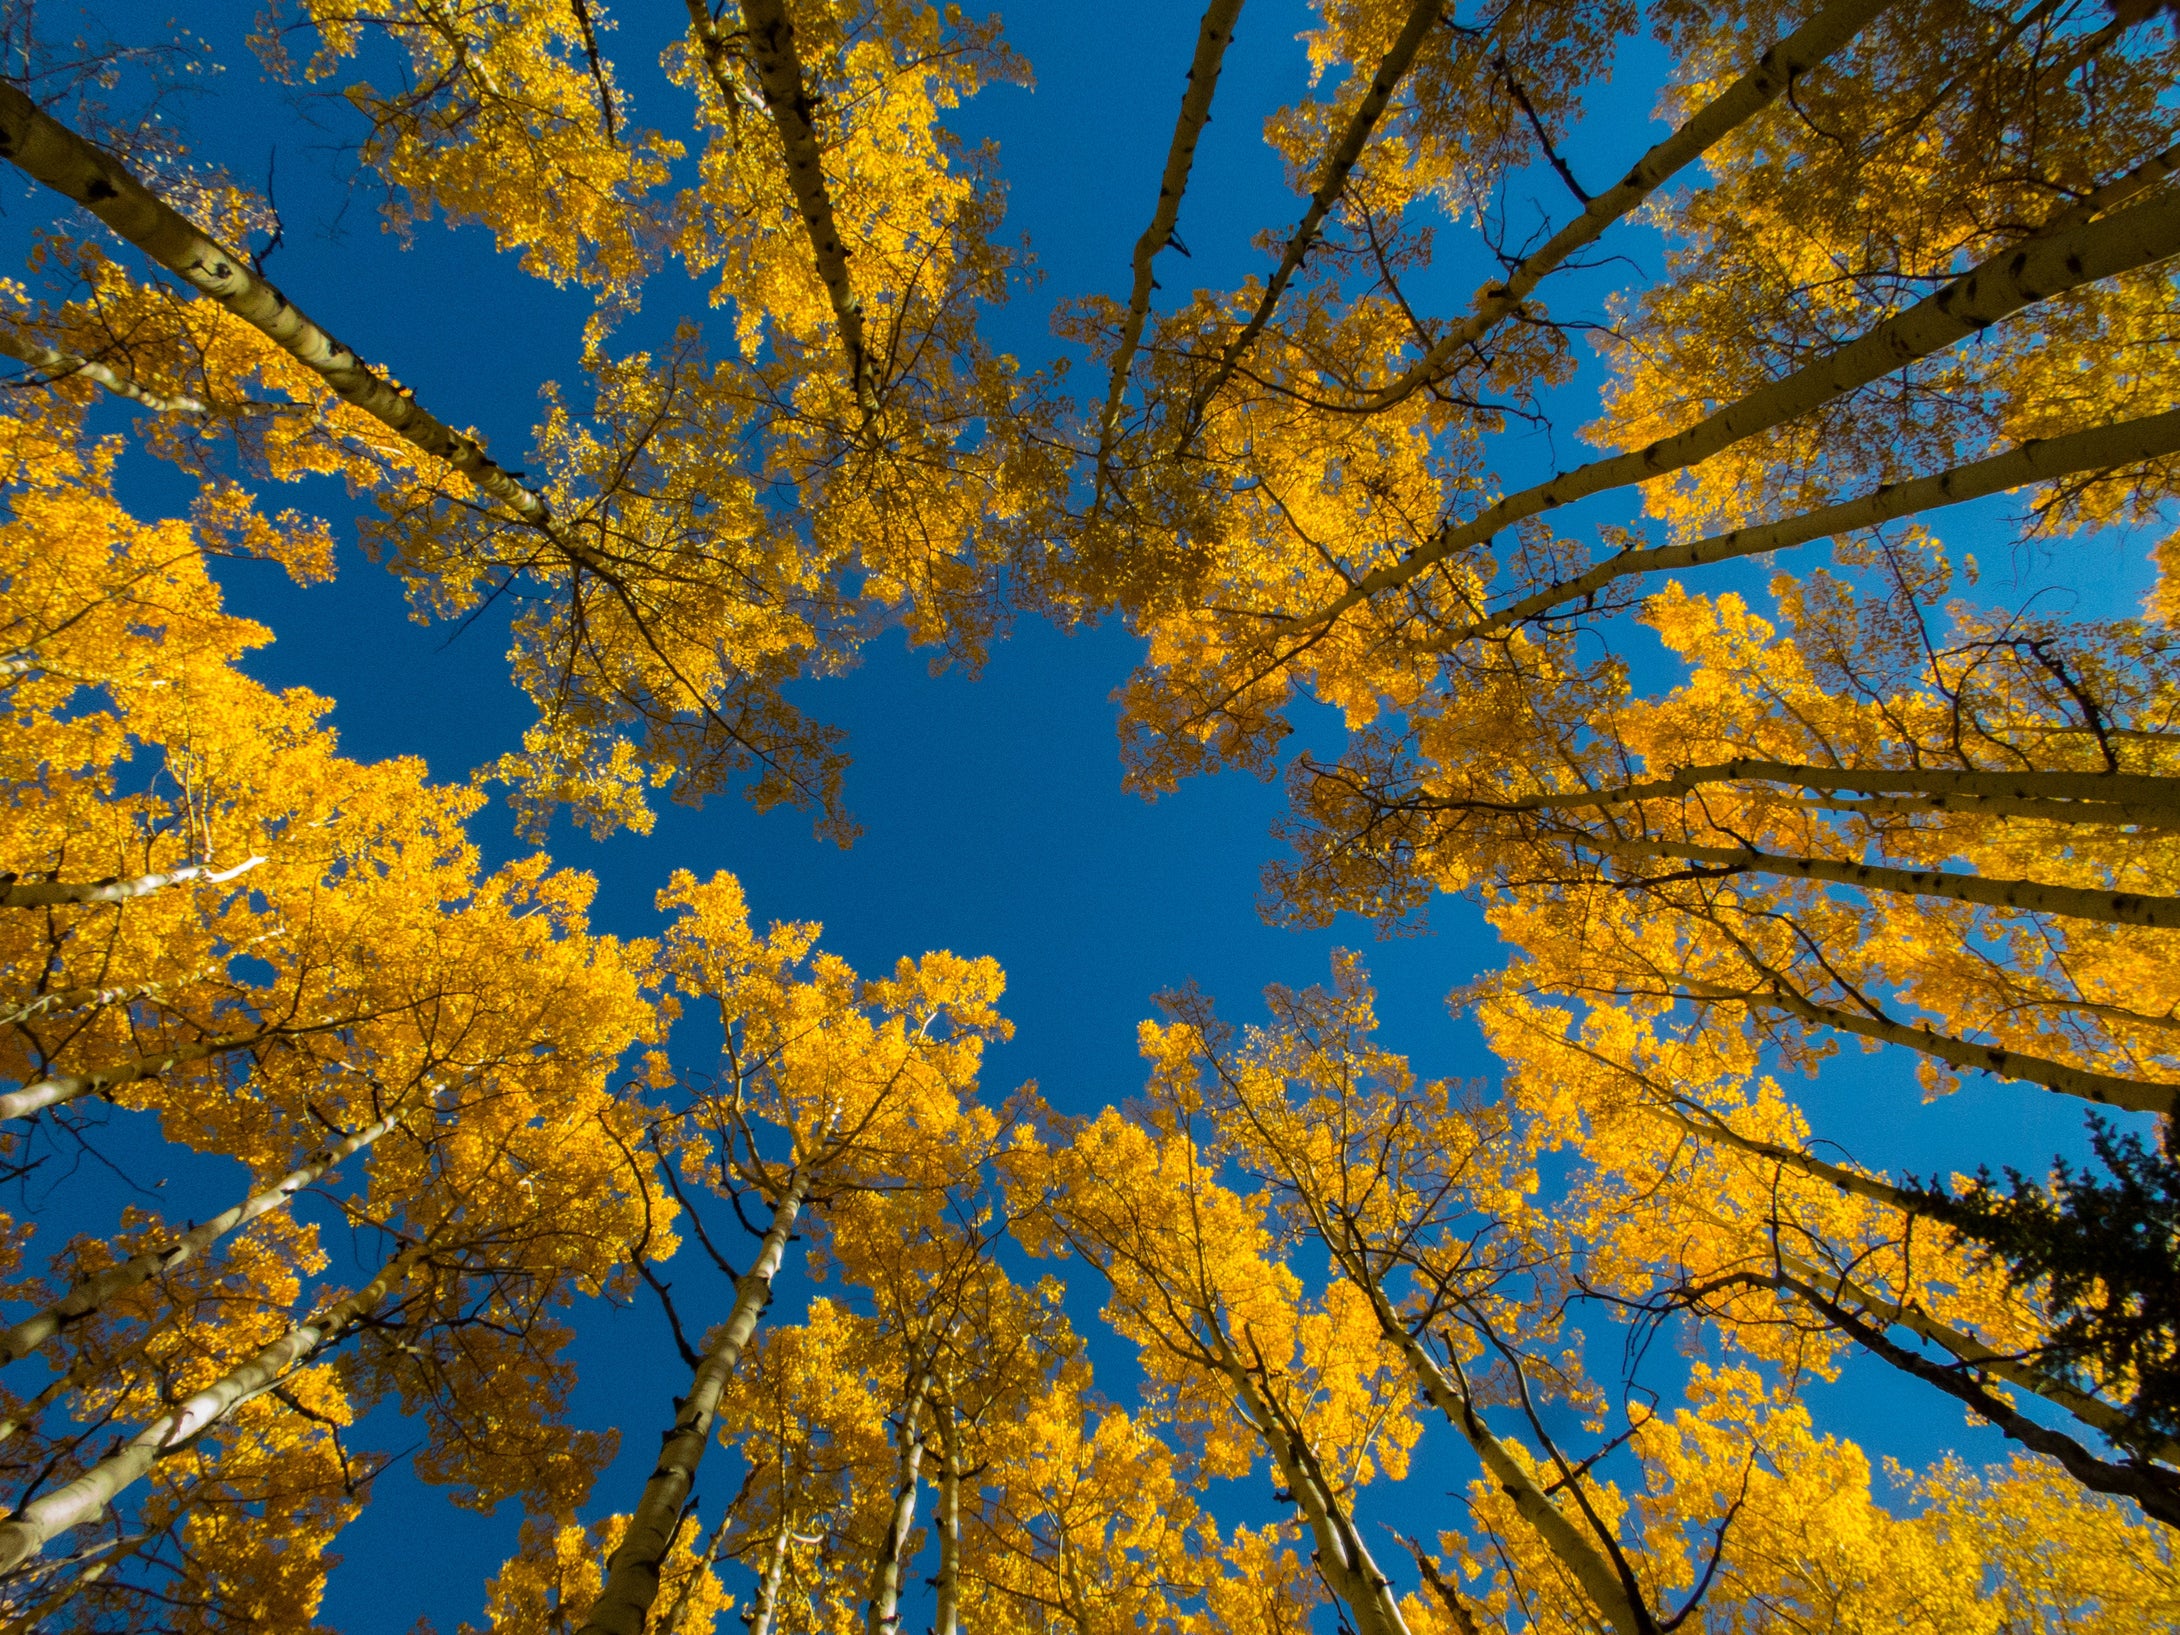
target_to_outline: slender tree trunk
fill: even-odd
[[[168,1051],[81,1073],[53,1074],[0,1096],[0,1119],[28,1117],[39,1111],[90,1095],[102,1095],[119,1086],[158,1076],[174,1068],[249,1048],[283,1035],[288,1030],[272,1029],[256,1034],[217,1036]]]
[[[1407,584],[1457,552],[1482,544],[1519,522],[1593,495],[1665,477],[1858,390],[2055,295],[2162,262],[2180,251],[2180,196],[2159,196],[2091,221],[2084,215],[2104,207],[2102,189],[2026,237],[1840,349],[1709,414],[1692,426],[1637,450],[1609,456],[1500,500],[1466,523],[1450,524],[1393,563],[1368,573],[1320,609],[1287,622],[1290,629],[1313,628],[1330,622],[1377,593]]]
[[[914,1523],[923,1444],[918,1425],[931,1383],[928,1372],[920,1371],[910,1382],[902,1414],[896,1477],[888,1523],[872,1561],[865,1613],[865,1635],[895,1635],[899,1622],[898,1604],[903,1570]]]
[[[1353,1616],[1358,1635],[1410,1635],[1387,1578],[1369,1553],[1300,1429],[1273,1403],[1222,1337],[1220,1347],[1227,1377],[1248,1419],[1256,1426],[1273,1455],[1287,1489],[1301,1509],[1315,1541],[1316,1559],[1327,1583]]]
[[[389,1259],[372,1281],[307,1322],[301,1323],[207,1387],[190,1395],[73,1481],[32,1501],[0,1526],[0,1575],[14,1570],[39,1553],[54,1535],[97,1518],[119,1493],[147,1473],[162,1456],[185,1447],[239,1406],[270,1388],[362,1318],[376,1310],[409,1276],[436,1239],[436,1234],[408,1246]]]
[[[960,1522],[960,1493],[961,1479],[958,1418],[950,1392],[940,1399],[938,1418],[941,1460],[938,1498],[939,1566],[936,1580],[933,1635],[957,1635],[959,1624],[959,1598],[961,1545]]]
[[[1617,1635],[1655,1635],[1655,1619],[1611,1561],[1559,1511],[1526,1470],[1486,1426],[1472,1400],[1401,1321],[1375,1279],[1361,1269],[1347,1264],[1342,1256],[1342,1271],[1369,1297],[1383,1333],[1400,1349],[1420,1387],[1477,1454],[1491,1480],[1512,1502],[1516,1511],[1558,1560],[1571,1572],[1598,1614]]]
[[[448,427],[328,333],[252,269],[249,260],[224,248],[152,193],[113,155],[103,152],[51,118],[13,85],[0,84],[0,153],[34,179],[85,208],[126,241],[263,334],[325,380],[337,394],[423,452],[450,465],[526,521],[542,527],[551,523],[550,508],[545,499],[492,460],[474,438]]]
[[[1111,364],[1107,399],[1101,416],[1097,479],[1101,487],[1116,438],[1127,382],[1151,305],[1154,260],[1173,240],[1196,148],[1207,123],[1225,52],[1231,41],[1244,0],[1212,0],[1203,14],[1181,106],[1169,147],[1153,219],[1133,250],[1131,295]]]
[[[228,1234],[280,1206],[356,1152],[367,1148],[399,1124],[399,1112],[390,1114],[310,1155],[305,1162],[274,1183],[195,1227],[164,1248],[143,1251],[76,1284],[61,1299],[0,1333],[0,1362],[22,1359],[69,1324],[93,1313],[118,1296],[191,1260]]]
[[[2030,439],[2018,448],[1933,475],[1882,485],[1869,494],[1770,523],[1752,525],[1680,545],[1622,551],[1569,578],[1540,588],[1481,620],[1434,638],[1434,645],[1501,634],[1541,614],[1596,593],[1614,582],[1654,572],[1711,564],[1785,548],[2084,471],[2110,470],[2180,451],[2180,409],[2136,420],[2097,427],[2047,439]]]
[[[171,871],[128,877],[113,877],[91,882],[31,881],[14,880],[0,890],[0,906],[11,907],[119,903],[182,884],[222,884],[264,864],[268,859],[254,855],[235,867],[217,871],[205,864],[189,864]]]
[[[834,311],[854,395],[866,418],[876,412],[874,372],[866,348],[862,307],[849,278],[849,252],[841,240],[823,172],[822,157],[811,116],[812,108],[795,48],[793,25],[783,0],[741,0],[748,47],[767,106],[783,144],[791,190],[804,221],[818,271]]]
[[[1192,392],[1177,445],[1184,452],[1192,442],[1205,410],[1231,377],[1240,360],[1268,324],[1287,287],[1313,245],[1400,82],[1405,78],[1430,31],[1444,22],[1447,14],[1440,0],[1414,0],[1401,32],[1385,55],[1333,150],[1327,155],[1303,218],[1286,242],[1282,256],[1248,322],[1228,341],[1210,377]]]
[[[581,1635],[642,1635],[649,1610],[659,1592],[661,1568],[709,1440],[719,1401],[766,1306],[810,1178],[800,1162],[792,1170],[752,1269],[740,1282],[732,1311],[695,1371],[689,1395],[682,1399],[622,1543],[608,1560],[606,1580]]]
[[[1866,890],[1929,897],[2107,923],[2162,929],[2180,927],[2180,898],[2056,885],[1833,859],[1772,854],[1751,848],[1707,846],[1674,842],[1621,840],[1585,833],[1563,837],[1572,845],[1620,858],[1680,860],[1779,877],[1839,884]]]
[[[715,1560],[734,1519],[731,1509],[724,1514],[713,1530],[702,1552],[695,1556],[657,1630],[657,1635],[677,1635],[683,1615],[696,1585],[705,1571]]]
[[[59,350],[0,326],[0,352],[46,375],[49,385],[77,376],[90,380],[112,394],[134,402],[155,413],[202,414],[207,405],[188,395],[165,396],[151,391],[101,361]]]
[[[1832,1290],[1834,1297],[1849,1300],[1886,1326],[1900,1326],[1973,1368],[2044,1399],[2116,1442],[2130,1425],[2127,1416],[2102,1399],[2079,1390],[2020,1360],[1996,1351],[1972,1335],[1946,1325],[1913,1306],[1887,1300],[1844,1275],[1785,1254],[1778,1257],[1792,1284]],[[2180,1445],[2166,1439],[2144,1449],[2148,1456],[2170,1465],[2180,1466]]]
[[[770,1558],[762,1575],[745,1621],[750,1635],[771,1635],[781,1587],[793,1537],[791,1520],[783,1513],[778,1525]]]
[[[84,1591],[94,1585],[116,1566],[132,1556],[156,1536],[148,1530],[126,1538],[16,1618],[0,1628],[0,1635],[28,1635]],[[178,1516],[168,1522],[170,1528],[179,1520]]]
[[[1618,184],[1590,198],[1582,214],[1519,263],[1505,279],[1487,284],[1477,292],[1472,313],[1434,343],[1423,358],[1361,406],[1371,413],[1402,402],[1442,373],[1461,350],[1477,343],[1525,301],[1542,279],[1639,207],[1659,186],[1703,155],[1848,42],[1888,6],[1891,0],[1837,0],[1762,54],[1755,65],[1663,141],[1651,148]]]
[[[1746,992],[1720,984],[1689,982],[1681,984],[1683,998],[1737,1003],[1752,1010],[1769,1007],[1807,1023],[1907,1048],[1964,1070],[1988,1072],[2010,1080],[2031,1083],[2099,1104],[2170,1115],[2180,1097],[2180,1086],[2101,1073],[1996,1046],[1975,1043],[1877,1015],[1815,1004],[1779,983],[1769,991]]]
[[[1727,762],[1676,768],[1664,777],[1605,789],[1521,796],[1501,802],[1443,802],[1445,806],[1507,811],[1568,810],[1612,806],[1690,793],[1715,784],[1746,781],[1778,783],[1816,791],[1846,791],[1854,794],[1912,796],[1942,808],[1959,801],[1982,799],[2016,800],[2058,810],[2077,804],[2085,815],[2109,805],[2149,807],[2168,817],[2180,815],[2180,777],[2105,772],[1948,770],[1943,768],[1867,769],[1818,766],[1739,757]]]
[[[1822,1290],[1783,1276],[1779,1285],[1799,1296],[1864,1348],[1903,1371],[1960,1400],[2010,1438],[2057,1461],[2086,1489],[2134,1500],[2146,1514],[2180,1531],[2180,1475],[2159,1466],[2135,1460],[2122,1464],[2099,1459],[2072,1438],[2030,1419],[1967,1373],[1944,1366],[1894,1343],[1884,1332],[1842,1306]]]

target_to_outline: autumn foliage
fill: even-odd
[[[0,1231],[0,1628],[216,1632],[319,1628],[327,1577],[388,1464],[505,1525],[512,1553],[474,1596],[480,1633],[1026,1635],[2135,1631],[2180,1626],[2180,546],[2166,539],[2136,614],[1992,591],[1947,529],[2108,556],[2171,524],[2180,459],[2180,23],[2142,0],[1318,3],[1303,101],[1232,110],[1218,84],[1241,0],[1205,9],[1129,289],[1058,306],[1054,362],[1033,367],[989,338],[1032,266],[1004,219],[1003,156],[948,127],[963,102],[1031,74],[994,20],[912,0],[689,0],[685,16],[574,0],[294,0],[262,13],[255,64],[346,135],[359,187],[404,236],[460,226],[586,305],[576,372],[545,379],[523,464],[336,339],[344,314],[264,273],[274,204],[109,103],[160,60],[124,49],[64,73],[28,6],[9,7],[0,150],[28,185],[36,233],[0,319],[0,780]],[[757,925],[731,872],[673,871],[640,938],[592,928],[593,881],[537,851],[557,818],[605,838],[734,788],[849,843],[845,737],[809,704],[888,631],[972,669],[1022,619],[1125,623],[1142,661],[1121,683],[1124,777],[1149,794],[1228,768],[1285,780],[1266,914],[1404,929],[1460,898],[1498,935],[1497,966],[1452,996],[1499,1063],[1487,1082],[1432,1078],[1381,1032],[1361,955],[1242,1014],[1187,985],[1146,1000],[1142,1080],[1083,1110],[984,1082],[987,1047],[1011,1034],[995,962],[937,950],[859,973],[803,921]],[[252,679],[270,630],[226,610],[220,576],[242,557],[329,579],[337,530],[292,502],[337,481],[420,619],[461,624],[511,605],[509,664],[530,724],[468,782],[341,753],[321,698]],[[2085,1154],[2031,1174],[1967,1145],[1928,1175],[1796,1099],[1851,1072],[1910,1102],[1982,1077],[2089,1117]],[[1179,289],[1180,212],[1212,109],[1263,122],[1296,196],[1242,287]],[[2011,1442],[2005,1463],[1880,1464],[1830,1417],[1848,1367]],[[572,1342],[603,1301],[657,1309],[688,1386],[586,1424]],[[38,1172],[126,1139],[164,1154],[172,1184],[89,1223],[40,1220]],[[1592,191],[1565,152],[1621,54],[1658,64],[1657,139]],[[1490,270],[1461,312],[1416,293],[1461,255]],[[503,802],[529,848],[489,865],[472,822]],[[1345,723],[1330,753],[1286,747],[1314,706]],[[1552,470],[1507,434],[1559,429]],[[624,1440],[655,1465],[601,1481]],[[129,503],[143,469],[180,503]]]

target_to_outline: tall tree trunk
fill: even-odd
[[[811,116],[812,106],[796,51],[793,26],[783,0],[741,0],[747,44],[765,102],[783,144],[790,187],[805,224],[819,275],[832,305],[854,396],[866,419],[877,410],[875,371],[867,352],[862,307],[850,281],[848,249],[842,244],[823,171],[822,157]]]
[[[1582,214],[1524,259],[1505,278],[1485,285],[1476,295],[1472,313],[1434,343],[1424,357],[1362,405],[1368,411],[1383,410],[1404,400],[1442,373],[1461,350],[1474,345],[1521,305],[1544,277],[1601,236],[1609,226],[1636,210],[1656,189],[1774,101],[1794,83],[1847,43],[1888,6],[1891,0],[1836,0],[1762,54],[1756,65],[1645,154],[1619,183],[1589,199]]]
[[[368,1147],[399,1124],[398,1110],[319,1150],[274,1183],[193,1228],[164,1248],[147,1250],[80,1281],[59,1300],[0,1333],[0,1361],[18,1361],[73,1322],[95,1312],[117,1296],[189,1261],[225,1236],[285,1203],[354,1153]]]
[[[1709,846],[1674,842],[1620,840],[1586,833],[1564,837],[1580,848],[1622,858],[1680,860],[1777,877],[1839,884],[1874,892],[1882,891],[2115,924],[2164,929],[2180,927],[2180,898],[1960,874],[1942,870],[1867,864],[1838,859],[1771,854],[1753,848]]]
[[[1979,1044],[1937,1032],[1926,1025],[1909,1025],[1887,1017],[1816,1004],[1791,989],[1772,972],[1774,984],[1770,991],[1745,992],[1720,984],[1693,982],[1680,984],[1685,997],[1740,1004],[1750,1009],[1773,1008],[1803,1022],[1903,1047],[1964,1070],[1986,1072],[2010,1080],[2029,1083],[2099,1104],[2170,1115],[2180,1097],[2180,1086],[2097,1072],[1995,1045]]]
[[[1384,1335],[1400,1349],[1418,1385],[1477,1454],[1492,1482],[1511,1500],[1517,1512],[1576,1580],[1602,1620],[1618,1635],[1656,1635],[1656,1622],[1635,1586],[1619,1566],[1579,1531],[1484,1423],[1474,1402],[1399,1319],[1382,1289],[1365,1268],[1350,1265],[1342,1255],[1342,1271],[1369,1297]]]
[[[90,211],[120,237],[252,326],[326,381],[337,394],[423,452],[450,465],[527,522],[543,527],[552,521],[548,502],[491,459],[474,438],[448,427],[328,333],[253,269],[248,259],[224,248],[152,193],[121,162],[52,119],[13,85],[0,84],[0,153],[34,179]]]
[[[2023,1361],[1998,1352],[1975,1337],[1939,1321],[1912,1305],[1888,1300],[1844,1275],[1783,1253],[1778,1258],[1788,1277],[1782,1280],[1790,1291],[1807,1286],[1829,1291],[1830,1299],[1851,1301],[1882,1326],[1899,1326],[1936,1346],[1963,1364],[2044,1399],[2115,1442],[2131,1427],[2126,1415],[2100,1398],[2081,1391]],[[2180,1445],[2166,1439],[2143,1448],[2148,1457],[2180,1468]]]
[[[1290,629],[1311,629],[1328,623],[1382,591],[1406,585],[1458,551],[1481,545],[1521,521],[1600,493],[1644,483],[1700,463],[1745,440],[1803,416],[2056,295],[2162,262],[2180,252],[2180,196],[2158,196],[2094,220],[2085,219],[2131,183],[2132,176],[2118,180],[2063,211],[2049,223],[1843,347],[1710,413],[1694,425],[1647,446],[1597,460],[1495,502],[1468,522],[1449,525],[1390,564],[1369,572],[1321,608],[1287,621]]]
[[[224,883],[264,864],[267,858],[254,855],[234,867],[216,871],[207,864],[189,864],[170,871],[127,877],[113,877],[87,882],[35,881],[12,880],[0,890],[0,907],[15,907],[117,903],[179,885]]]
[[[2104,803],[2147,806],[2166,814],[2180,814],[2180,776],[2084,771],[1960,770],[1941,768],[1862,768],[1823,766],[1745,757],[1720,763],[1679,767],[1658,778],[1608,788],[1519,796],[1500,802],[1443,802],[1447,806],[1470,806],[1484,810],[1570,810],[1609,806],[1691,793],[1721,783],[1749,781],[1777,783],[1814,791],[1913,796],[1939,806],[1959,800],[2006,799],[2052,806],[2078,802],[2085,813]]]
[[[408,1246],[389,1259],[368,1284],[287,1333],[208,1386],[190,1395],[76,1479],[28,1504],[0,1526],[0,1574],[9,1573],[40,1552],[55,1534],[96,1519],[120,1492],[147,1473],[163,1454],[183,1448],[242,1404],[271,1387],[381,1305],[409,1276],[436,1239],[434,1234]]]
[[[694,1373],[689,1394],[681,1402],[623,1540],[608,1560],[606,1580],[582,1630],[582,1635],[642,1635],[650,1607],[658,1596],[662,1564],[678,1525],[711,1434],[719,1400],[767,1304],[795,1220],[809,1187],[808,1169],[799,1161],[791,1172],[752,1269],[741,1279],[732,1311]]]
[[[0,326],[0,353],[42,372],[52,384],[79,375],[98,384],[109,393],[134,402],[155,413],[202,414],[207,407],[201,400],[185,395],[166,396],[152,392],[128,376],[101,361],[54,348]]]
[[[1101,489],[1113,448],[1128,379],[1151,304],[1154,258],[1173,241],[1195,151],[1209,116],[1225,52],[1231,41],[1244,0],[1211,0],[1203,15],[1181,105],[1169,147],[1153,219],[1133,250],[1131,295],[1110,366],[1108,393],[1101,417],[1096,477]]]
[[[784,1512],[779,1521],[770,1558],[760,1579],[746,1619],[748,1635],[770,1635],[777,1609],[778,1599],[793,1538],[792,1521]]]
[[[959,1421],[950,1391],[939,1399],[937,1427],[941,1457],[938,1498],[939,1566],[936,1580],[933,1635],[957,1635],[959,1624],[959,1598],[961,1557]]]
[[[0,1119],[19,1118],[90,1095],[103,1095],[112,1088],[161,1075],[176,1067],[246,1049],[292,1031],[275,1028],[252,1034],[216,1036],[163,1052],[84,1072],[52,1074],[0,1096]]]
[[[1388,1580],[1368,1551],[1299,1426],[1280,1410],[1222,1336],[1220,1344],[1224,1370],[1247,1418],[1255,1425],[1272,1453],[1287,1489],[1301,1509],[1315,1541],[1316,1559],[1328,1586],[1350,1610],[1358,1635],[1410,1635]]]
[[[1176,447],[1184,453],[1193,441],[1205,410],[1231,377],[1242,357],[1268,324],[1287,287],[1317,239],[1327,216],[1345,191],[1347,181],[1400,82],[1405,78],[1430,31],[1448,19],[1440,0],[1414,0],[1400,33],[1384,56],[1337,143],[1323,163],[1302,220],[1286,240],[1282,256],[1249,320],[1228,342],[1209,378],[1191,394]]]
[[[1548,584],[1480,620],[1433,637],[1434,646],[1503,633],[1536,616],[1595,593],[1613,583],[1648,573],[1702,565],[1778,550],[2083,471],[2109,470],[2180,452],[2180,409],[2156,415],[2022,443],[2020,447],[1936,474],[1882,485],[1868,494],[1769,523],[1752,525],[1679,545],[1621,551],[1568,578]]]
[[[896,1476],[888,1522],[872,1560],[865,1616],[865,1635],[896,1635],[899,1621],[898,1603],[904,1566],[913,1529],[923,1447],[918,1423],[931,1385],[928,1370],[921,1370],[910,1380],[902,1412]]]

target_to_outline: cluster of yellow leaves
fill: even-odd
[[[205,557],[236,530],[279,531],[221,490],[192,519],[140,524],[112,498],[113,446],[83,439],[70,399],[6,417],[8,517],[0,526],[0,642],[7,652],[8,798],[0,813],[12,906],[0,910],[10,1105],[40,1125],[10,1138],[19,1161],[42,1150],[41,1127],[73,1126],[86,1097],[158,1117],[170,1141],[230,1161],[234,1197],[194,1202],[198,1216],[280,1182],[333,1132],[378,1131],[326,1194],[333,1216],[369,1236],[432,1246],[367,1339],[346,1354],[312,1357],[160,1460],[134,1526],[179,1531],[183,1580],[212,1616],[306,1626],[316,1610],[332,1536],[357,1513],[379,1457],[343,1448],[340,1430],[382,1397],[397,1397],[430,1425],[421,1473],[486,1511],[514,1495],[539,1514],[570,1514],[612,1441],[565,1425],[567,1331],[555,1308],[622,1283],[637,1207],[619,1148],[642,1115],[605,1083],[621,1054],[656,1028],[643,977],[649,951],[586,930],[590,882],[529,857],[484,876],[462,828],[479,797],[430,785],[415,760],[362,765],[338,756],[318,698],[267,691],[238,666],[267,632],[223,612]],[[8,1398],[17,1430],[8,1465],[64,1484],[102,1455],[90,1427],[140,1424],[209,1386],[333,1297],[315,1225],[274,1209],[227,1245],[177,1262],[75,1315],[43,1349],[50,1387]],[[81,1239],[15,1293],[41,1304],[134,1254],[165,1255],[177,1229],[135,1213],[115,1240]],[[145,1589],[117,1578],[85,1592],[119,1606]]]

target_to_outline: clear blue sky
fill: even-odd
[[[655,834],[597,844],[560,832],[555,855],[599,876],[598,923],[634,935],[656,928],[650,899],[673,867],[737,872],[759,916],[822,919],[828,944],[867,970],[930,947],[998,957],[1018,1038],[989,1059],[995,1092],[1032,1077],[1062,1110],[1084,1111],[1130,1095],[1142,1080],[1132,1034],[1155,991],[1193,978],[1246,1020],[1264,983],[1320,981],[1332,946],[1371,944],[1367,925],[1309,934],[1266,928],[1253,907],[1279,789],[1230,775],[1151,804],[1121,793],[1111,693],[1134,662],[1134,642],[1113,626],[1070,639],[1030,624],[997,651],[981,680],[929,675],[925,660],[889,639],[853,674],[802,689],[807,708],[850,729],[849,800],[867,833],[846,853],[813,839],[804,816],[752,814],[735,796],[663,812]],[[497,262],[482,231],[427,227],[404,253],[265,86],[243,45],[258,0],[227,0],[182,14],[228,68],[185,118],[198,153],[254,181],[274,149],[288,241],[269,270],[302,305],[453,421],[474,423],[519,461],[546,377],[572,378],[583,305]],[[1001,142],[1013,229],[1031,238],[1046,278],[999,321],[1000,342],[1030,361],[1054,355],[1046,320],[1055,301],[1090,290],[1124,292],[1131,245],[1147,219],[1197,23],[1193,8],[1131,0],[1092,7],[1045,2],[1006,10],[1009,38],[1036,70],[1035,92],[998,88],[962,115],[960,129]],[[458,638],[410,623],[397,584],[349,546],[336,584],[303,591],[248,565],[222,571],[232,606],[271,625],[278,643],[252,662],[264,681],[324,692],[349,755],[423,754],[439,777],[459,780],[517,740],[527,708],[506,680],[503,633],[487,621]],[[1169,296],[1191,281],[1228,287],[1267,263],[1249,240],[1299,213],[1259,132],[1262,117],[1303,90],[1305,8],[1288,0],[1251,0],[1181,219],[1193,260],[1160,261]],[[427,1612],[445,1629],[480,1612],[483,1579],[512,1546],[516,1519],[456,1513],[400,1469],[383,1478],[373,1507],[347,1536],[326,1617],[354,1631],[402,1629]],[[1873,1057],[1807,1093],[1819,1131],[1854,1134],[1858,1157],[1923,1171],[1986,1160],[2038,1164],[2075,1143],[2075,1119],[2048,1096],[1974,1084],[1940,1107],[1922,1108],[1905,1070]],[[1492,1064],[1441,996],[1496,958],[1475,912],[1446,902],[1430,935],[1369,948],[1389,1040],[1429,1075],[1488,1075]],[[603,1509],[632,1503],[684,1374],[650,1305],[584,1313],[579,1408],[587,1422],[623,1426],[623,1456],[598,1490]],[[1919,1460],[1948,1444],[1993,1458],[1996,1438],[1968,1433],[1953,1409],[1862,1368],[1826,1397],[1831,1423],[1879,1451]],[[1638,50],[1570,150],[1578,171],[1617,175],[1640,146],[1660,63]],[[609,45],[644,122],[685,129],[686,102],[656,74],[651,29],[671,25],[674,8],[627,5]],[[2139,595],[2135,565],[2102,555],[2091,565],[2028,561],[2023,574],[2073,586],[2098,608]],[[1460,311],[1485,269],[1449,230],[1446,262],[1416,289],[1433,311]],[[98,8],[121,37],[159,38],[171,10],[130,0]],[[172,477],[138,461],[124,479],[144,509],[177,503]],[[9,194],[4,230],[18,239],[52,216],[50,199]],[[1591,290],[1636,278],[1652,247],[1632,233]],[[1414,1483],[1434,1498],[1466,1480],[1467,1464],[1450,1460]],[[1572,387],[1557,453],[1568,457],[1592,379]],[[1555,450],[1533,439],[1506,450],[1515,469],[1551,462]],[[476,825],[488,852],[514,849],[501,812]],[[353,509],[329,487],[300,499],[342,519]],[[405,1426],[374,1422],[378,1446],[406,1446]],[[643,320],[663,327],[679,314],[666,292]],[[1329,748],[1331,723],[1304,731]]]

